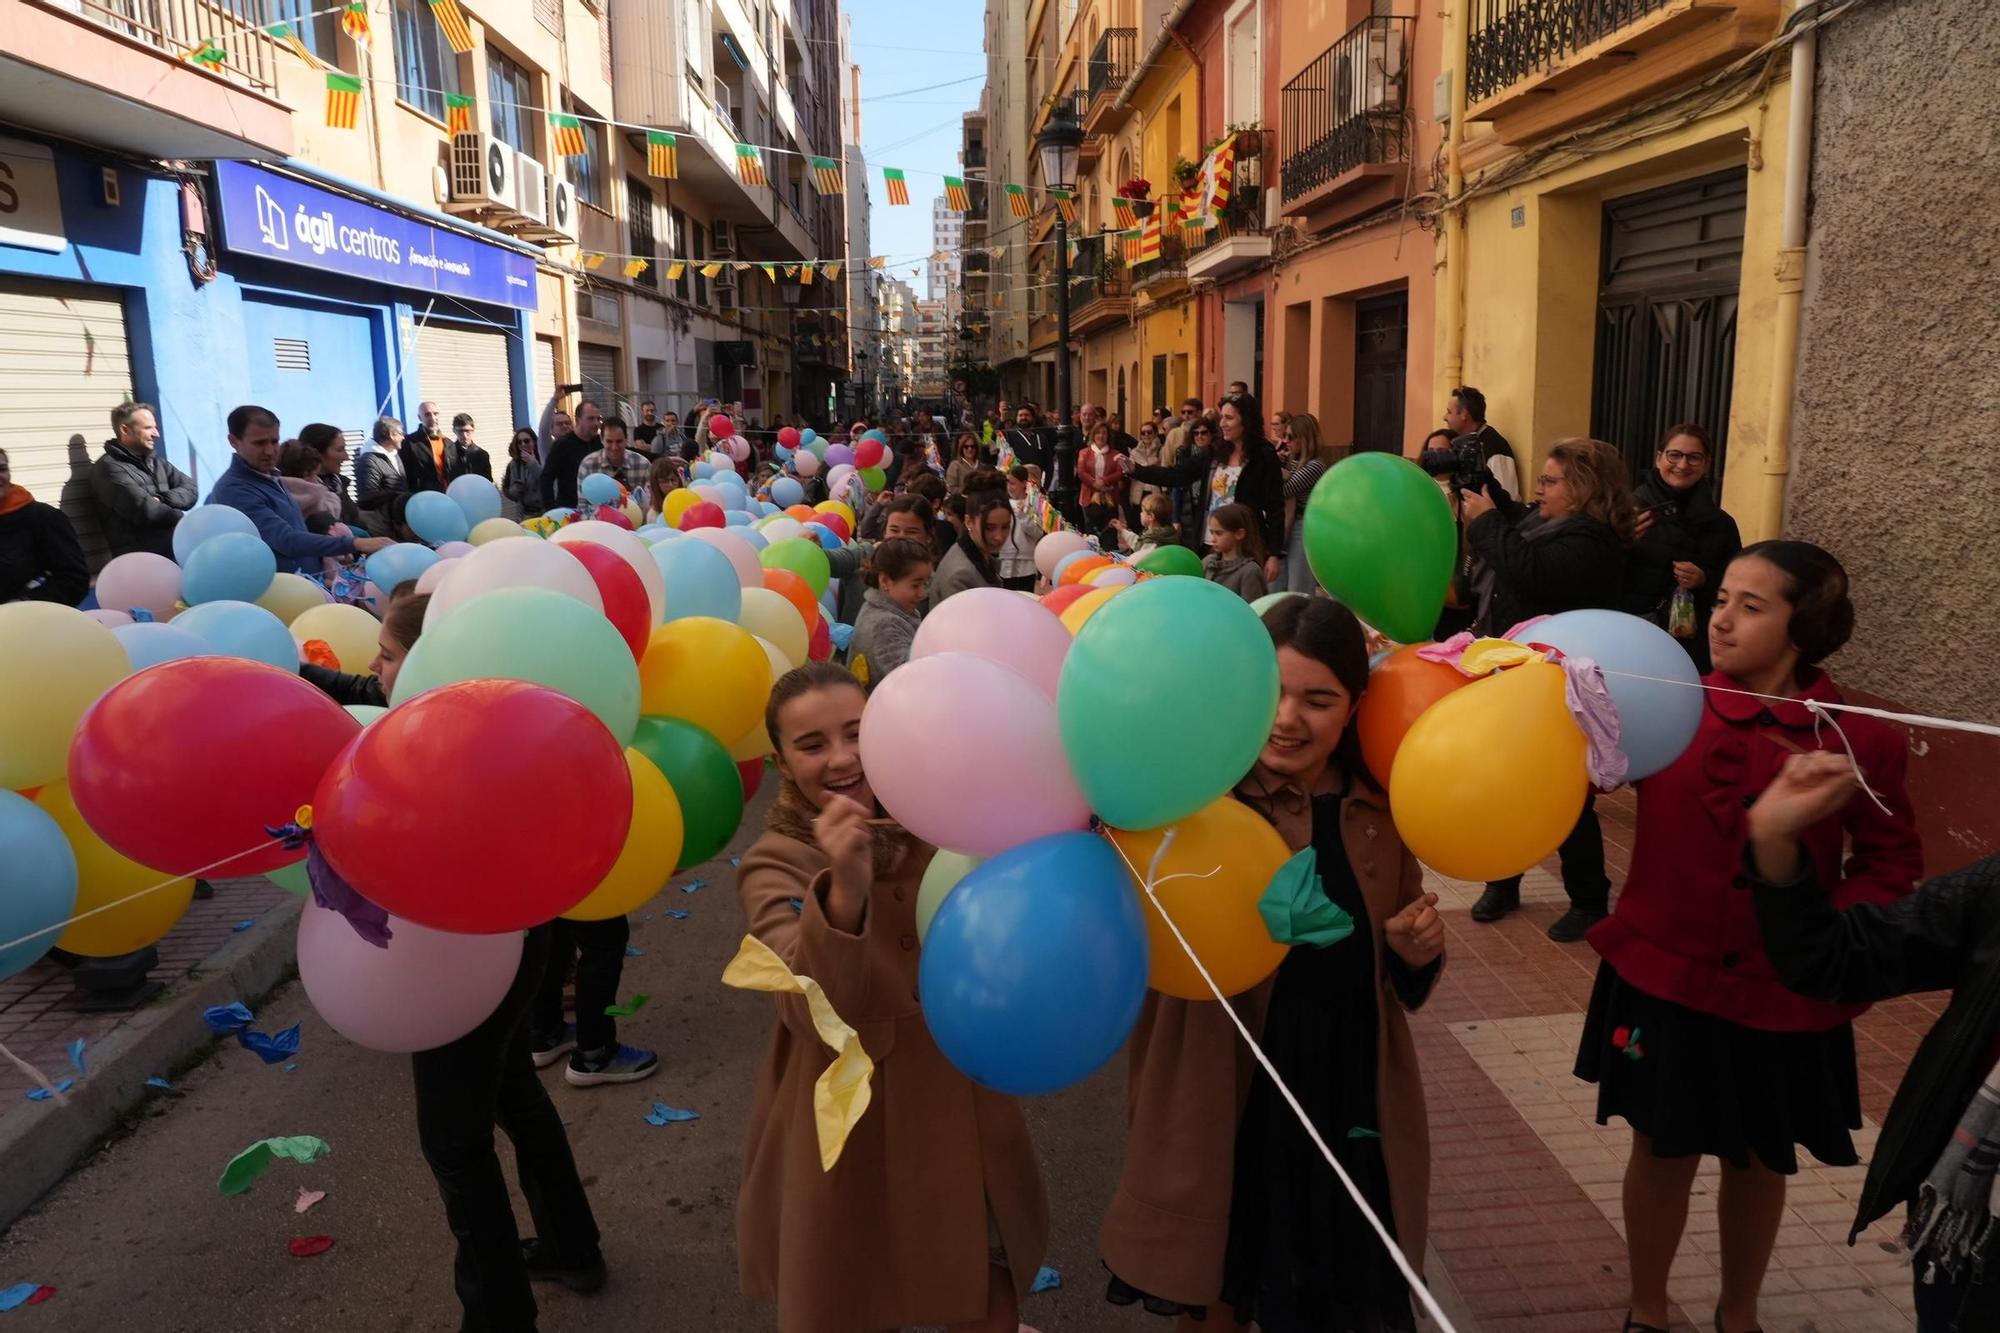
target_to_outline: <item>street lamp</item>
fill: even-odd
[[[1070,318],[1070,286],[1067,226],[1062,210],[1058,207],[1055,226],[1058,336],[1056,367],[1056,392],[1058,411],[1057,441],[1051,461],[1050,491],[1067,490],[1070,479],[1061,471],[1061,459],[1075,456],[1068,446],[1072,406],[1069,366]],[[1074,190],[1083,133],[1070,99],[1063,97],[1052,110],[1036,140],[1046,190]]]

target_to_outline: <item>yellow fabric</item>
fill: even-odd
[[[1469,676],[1478,677],[1488,675],[1495,671],[1543,660],[1546,654],[1533,648],[1504,639],[1482,637],[1467,647],[1461,659],[1461,670]]]
[[[836,1053],[833,1061],[816,1081],[814,1098],[816,1123],[823,1171],[833,1169],[852,1130],[871,1103],[873,1062],[864,1050],[857,1032],[839,1017],[816,980],[794,975],[770,947],[753,935],[746,935],[723,975],[724,984],[741,989],[804,996],[819,1037]]]

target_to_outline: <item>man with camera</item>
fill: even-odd
[[[1486,401],[1482,392],[1469,386],[1459,386],[1452,391],[1443,415],[1444,424],[1453,434],[1452,448],[1457,449],[1464,445],[1468,452],[1475,450],[1479,460],[1511,499],[1520,499],[1518,466],[1509,442],[1486,421]]]

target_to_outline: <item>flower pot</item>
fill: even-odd
[[[1154,201],[1143,199],[1134,199],[1128,201],[1135,217],[1142,219],[1151,217],[1155,209]]]
[[[1255,129],[1238,130],[1234,137],[1234,151],[1236,158],[1244,160],[1255,159],[1261,155],[1263,140],[1262,131]]]

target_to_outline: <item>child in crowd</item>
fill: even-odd
[[[1262,570],[1266,558],[1256,513],[1247,505],[1233,502],[1209,514],[1207,528],[1210,553],[1202,559],[1205,578],[1228,587],[1248,601],[1254,602],[1269,592]]]
[[[648,522],[661,522],[661,507],[667,494],[685,485],[684,462],[673,454],[665,454],[652,464],[649,482],[639,500]]]
[[[869,583],[860,613],[853,622],[855,631],[849,650],[849,666],[857,678],[870,690],[908,658],[935,564],[927,541],[892,538],[875,547],[866,576]]]
[[[1030,473],[1026,466],[1017,465],[1008,470],[1006,485],[1009,502],[1014,514],[1014,523],[997,559],[1002,586],[1016,590],[1033,591],[1039,577],[1034,561],[1034,549],[1045,533],[1039,519],[1037,502],[1030,489]]]
[[[1122,519],[1113,519],[1110,526],[1116,533],[1120,550],[1139,557],[1158,547],[1179,544],[1179,528],[1172,520],[1173,503],[1170,494],[1157,489],[1148,493],[1140,503],[1140,513],[1144,526],[1142,531],[1135,535]]]

